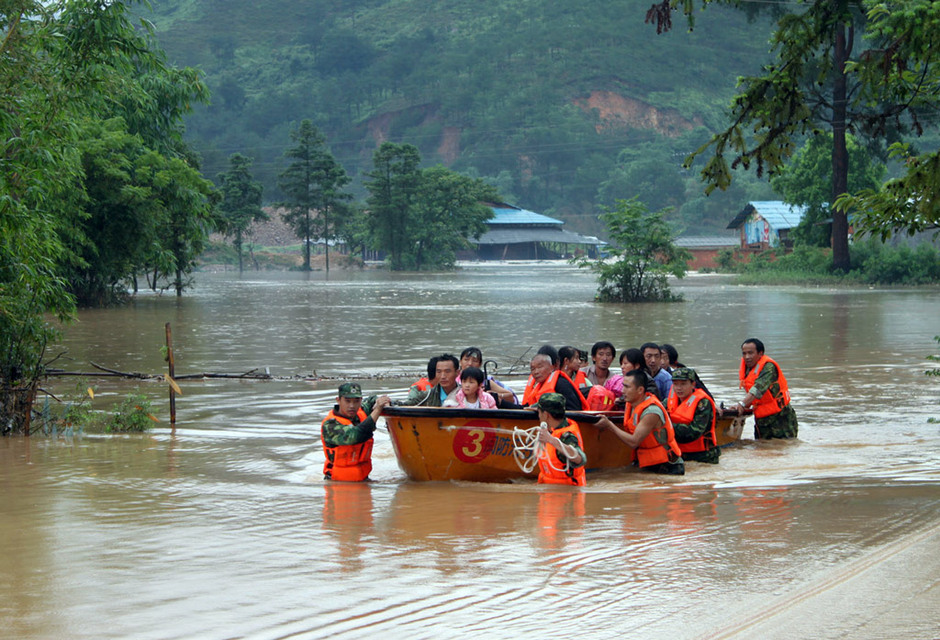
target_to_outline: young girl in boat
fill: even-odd
[[[497,409],[496,400],[482,388],[485,378],[483,371],[475,367],[467,367],[460,372],[460,387],[453,402],[447,400],[443,406],[466,408]]]

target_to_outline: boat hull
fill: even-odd
[[[534,412],[525,410],[492,410],[413,407],[387,407],[383,413],[400,468],[410,479],[418,481],[446,481],[457,480],[487,482],[506,482],[515,479],[537,477],[537,469],[529,473],[522,472],[514,456],[513,429],[527,430],[540,424]],[[589,470],[624,467],[632,464],[632,451],[609,431],[597,429],[594,425],[601,412],[569,412],[567,417],[579,423]],[[720,418],[716,433],[721,446],[740,438],[742,420],[732,429],[732,418]],[[616,424],[622,423],[622,412],[606,413]]]

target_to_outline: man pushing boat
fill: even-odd
[[[336,404],[321,423],[321,439],[325,454],[324,479],[343,481],[359,482],[367,480],[372,468],[371,456],[373,445],[373,435],[376,428],[376,422],[382,411],[391,401],[387,395],[368,397],[364,402],[361,387],[358,383],[344,383],[339,386]]]

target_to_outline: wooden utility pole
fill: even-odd
[[[168,385],[169,389],[170,424],[175,426],[176,417],[174,381],[175,371],[172,341],[171,325],[168,321],[165,325],[167,356],[169,383]]]

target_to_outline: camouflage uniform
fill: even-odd
[[[441,392],[442,390],[439,384],[426,391],[422,391],[418,387],[414,386],[410,388],[408,397],[402,404],[406,406],[417,406],[438,407],[442,407]],[[456,391],[461,388],[458,384],[448,397],[452,397],[456,395]]]
[[[787,404],[779,413],[755,419],[754,439],[795,438],[798,433],[798,423],[796,414],[791,405]],[[777,369],[772,362],[766,362],[751,389],[746,390],[758,399],[769,389],[774,396],[779,395],[779,389]]]
[[[363,399],[362,409],[367,415],[367,419],[357,423],[358,418],[353,416],[351,425],[344,425],[333,419],[326,419],[322,425],[322,431],[323,445],[331,447],[358,444],[366,441],[372,438],[377,425],[370,414],[378,397],[374,395]],[[338,414],[340,406],[334,405],[333,412]]]
[[[687,443],[698,439],[710,429],[713,417],[712,405],[704,398],[696,406],[692,422],[687,424],[673,422],[676,441],[680,443]],[[719,463],[720,449],[716,446],[707,451],[695,452],[683,451],[682,456],[684,460],[690,460],[708,463]]]

